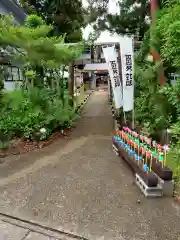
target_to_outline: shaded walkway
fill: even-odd
[[[72,135],[74,137],[80,136],[99,135],[108,136],[112,136],[113,132],[112,116],[110,110],[109,105],[108,107],[107,91],[98,91],[93,93],[93,97],[92,95],[90,101],[88,101],[83,112],[82,117],[78,122],[77,124],[77,128],[75,130]]]
[[[180,212],[171,199],[145,199],[134,184],[134,179],[129,169],[112,151],[111,147],[112,125],[112,120],[109,108],[107,102],[107,92],[94,92],[86,106],[83,115],[67,144],[61,147],[55,146],[49,147],[50,152],[49,156],[40,156],[27,167],[17,172],[2,178],[0,182],[0,211],[12,215],[58,229],[62,229],[68,232],[73,232],[89,239],[126,240],[146,240],[150,239],[155,240],[177,240],[180,236]],[[140,198],[140,204],[136,202]]]

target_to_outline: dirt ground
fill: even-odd
[[[113,153],[111,145],[111,137],[113,133],[113,124],[110,110],[107,100],[107,91],[96,91],[91,96],[84,110],[82,118],[79,121],[71,136],[68,140],[61,139],[52,145],[39,151],[19,156],[9,157],[4,163],[0,165],[0,211],[7,214],[65,231],[74,233],[92,240],[98,239],[105,240],[145,240],[149,239],[156,240],[176,240],[180,239],[180,210],[171,198],[147,199],[142,195],[134,183],[134,177],[126,164],[118,157]]]

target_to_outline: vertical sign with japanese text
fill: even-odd
[[[133,60],[134,56],[133,51],[133,38],[131,37],[125,36],[120,38],[121,59],[122,72],[123,90],[123,108],[124,112],[132,111],[134,108],[134,80],[133,76],[134,68]]]
[[[113,91],[114,99],[115,103],[115,107],[117,108],[121,108],[122,106],[122,88],[121,84],[119,71],[118,66],[116,51],[115,46],[110,46],[112,47],[102,47],[104,55],[104,57],[107,63],[108,67],[109,74]]]

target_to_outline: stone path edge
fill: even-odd
[[[78,106],[77,105],[76,112],[78,111],[81,111],[86,104],[88,100],[94,91],[92,90],[85,98],[83,102]]]
[[[55,229],[51,227],[45,226],[35,222],[26,220],[13,216],[6,214],[0,212],[0,220],[4,222],[15,226],[20,228],[29,230],[29,232],[34,232],[48,237],[52,237],[57,239],[58,240],[66,239],[69,240],[75,240],[73,239],[82,240],[91,240],[85,237],[81,236],[80,236],[74,233],[61,230]]]

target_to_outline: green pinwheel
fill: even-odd
[[[162,155],[159,155],[158,159],[161,163],[164,159]]]

